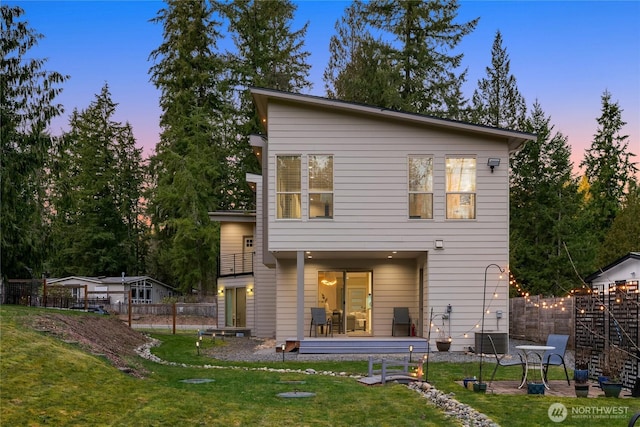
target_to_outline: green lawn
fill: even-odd
[[[365,374],[367,362],[327,362],[233,363],[219,361],[194,353],[194,334],[153,335],[164,343],[153,352],[164,360],[178,362],[186,366],[163,365],[144,360],[134,361],[149,370],[145,379],[138,379],[114,369],[104,358],[86,353],[76,346],[22,326],[21,317],[43,311],[27,307],[0,306],[1,337],[0,356],[0,426],[34,426],[45,425],[68,426],[88,425],[105,426],[342,426],[448,426],[458,424],[415,392],[402,385],[366,386],[349,377],[325,375],[306,375],[304,369]],[[473,407],[503,426],[559,425],[564,426],[601,426],[626,425],[632,414],[640,409],[639,399],[588,399],[588,405],[604,408],[627,407],[628,415],[624,418],[579,419],[571,416],[561,424],[550,423],[547,412],[552,403],[561,402],[568,408],[585,404],[585,399],[568,398],[560,399],[543,396],[517,396],[481,395],[464,389],[454,382],[477,370],[477,366],[466,364],[432,363],[429,369],[429,379],[434,386],[443,391],[454,393],[456,399]],[[302,391],[316,393],[312,398],[284,399],[276,395],[288,391]],[[498,370],[501,378],[515,378],[519,367]],[[208,383],[190,384],[180,381],[193,378],[213,379]],[[560,379],[564,374],[555,370],[551,377]],[[203,352],[214,343],[203,342]],[[209,369],[202,368],[205,364],[217,366]]]

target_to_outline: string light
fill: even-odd
[[[530,292],[526,291],[519,283],[511,271],[508,271],[508,286],[515,289],[517,297],[523,298],[527,304],[539,309],[553,310],[558,309],[562,312],[568,311],[564,300],[569,301],[578,294],[585,294],[595,296],[604,296],[609,294],[609,290],[605,289],[601,291],[596,288],[592,288],[584,284],[579,288],[569,290],[566,295],[559,297],[554,302],[540,301],[541,296],[537,296],[535,300],[532,299]],[[611,289],[612,293],[617,290],[622,292],[626,295],[640,293],[640,288],[635,280],[630,287],[628,283],[624,285],[619,285]],[[476,323],[471,329],[462,333],[458,337],[469,338],[469,333],[480,328],[480,324]],[[615,300],[616,305],[622,303],[623,299],[618,295]],[[600,311],[608,310],[604,304],[600,303],[598,306]],[[493,293],[494,299],[489,299],[489,303],[500,296],[495,290]],[[491,314],[491,308],[487,306],[485,314]],[[585,314],[585,309],[580,309],[580,314]],[[457,337],[449,337],[450,341]],[[435,325],[431,322],[432,329]],[[435,331],[440,332],[439,327]],[[497,283],[496,288],[500,285]]]

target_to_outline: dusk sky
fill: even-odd
[[[629,148],[634,153],[640,156],[640,1],[586,1],[461,1],[458,18],[459,23],[480,16],[480,22],[473,33],[465,37],[455,52],[464,53],[463,67],[469,70],[464,96],[470,98],[479,78],[485,77],[485,68],[490,65],[492,44],[499,29],[511,61],[511,69],[529,110],[536,99],[557,130],[566,136],[572,148],[572,161],[578,165],[597,130],[596,118],[601,115],[601,95],[607,89],[623,110],[622,118],[627,123],[621,133],[629,136]],[[116,120],[131,123],[139,146],[144,147],[144,157],[150,155],[159,139],[159,93],[149,80],[149,53],[162,43],[162,27],[149,22],[165,4],[157,1],[2,1],[9,5],[18,5],[26,11],[24,17],[32,28],[46,37],[28,55],[38,58],[49,58],[44,69],[70,75],[57,101],[65,106],[65,115],[52,123],[51,133],[57,135],[68,128],[69,115],[74,109],[85,110],[107,82],[114,102],[118,103]],[[309,25],[304,48],[310,52],[312,95],[325,96],[322,77],[329,55],[329,39],[334,33],[334,26],[349,2],[341,1],[297,1],[295,31],[308,21]]]

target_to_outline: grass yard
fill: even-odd
[[[106,356],[89,352],[81,343],[67,342],[50,333],[38,332],[31,327],[33,317],[59,311],[12,306],[0,306],[0,426],[37,426],[44,425],[67,426],[91,425],[100,426],[414,426],[449,426],[459,424],[415,392],[402,385],[364,386],[348,376],[308,375],[302,372],[286,372],[281,368],[366,374],[367,362],[327,362],[243,363],[223,362],[195,353],[194,334],[153,334],[163,343],[152,352],[164,360],[181,363],[177,366],[158,364],[131,355],[125,359],[142,377],[133,376],[118,370]],[[626,425],[632,414],[640,409],[639,399],[588,399],[589,406],[608,407],[628,406],[626,418],[579,419],[570,417],[560,424],[552,423],[547,414],[550,404],[559,402],[568,407],[587,404],[585,399],[532,396],[481,395],[464,389],[454,382],[477,370],[477,366],[468,364],[432,363],[429,369],[429,382],[442,391],[454,393],[456,399],[473,407],[503,426],[559,425],[564,426],[599,426]],[[286,399],[277,396],[280,392],[302,391],[315,393],[315,397]],[[519,367],[498,370],[501,378],[517,378]],[[225,344],[204,340],[200,351],[204,354],[211,346]],[[74,313],[77,321],[94,318],[99,315]],[[214,381],[198,384],[184,383],[184,379],[210,379]],[[563,372],[554,369],[552,378],[562,378]],[[217,367],[205,369],[204,364]]]

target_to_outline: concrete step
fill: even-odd
[[[359,338],[347,339],[343,338],[333,339],[329,338],[317,339],[312,339],[308,338],[301,341],[298,351],[301,354],[400,354],[404,353],[408,355],[410,351],[408,347],[413,346],[412,352],[417,356],[428,352],[428,346],[426,339],[420,338],[403,338],[399,339],[389,338]]]

